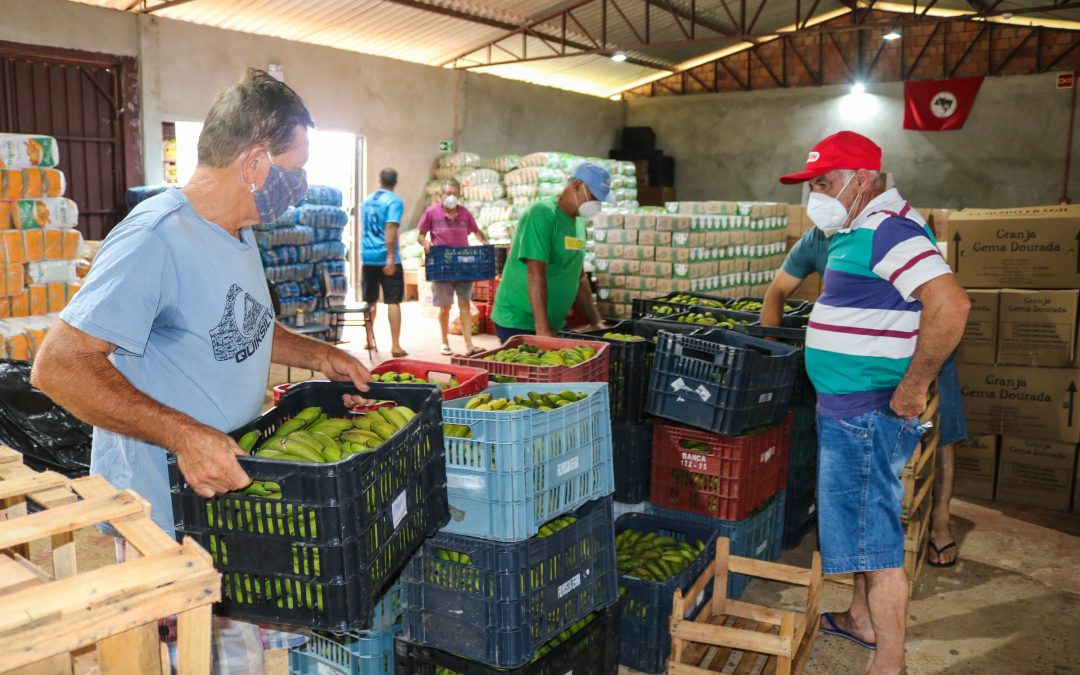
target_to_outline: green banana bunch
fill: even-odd
[[[483,360],[490,361],[538,366],[553,366],[560,365],[573,367],[590,359],[596,355],[596,350],[589,345],[578,345],[573,348],[567,348],[555,350],[543,350],[533,345],[524,344],[518,347],[504,349],[484,357]]]
[[[620,575],[634,577],[648,581],[662,582],[680,574],[690,566],[704,549],[704,542],[699,540],[693,543],[658,534],[654,532],[644,533],[627,528],[616,537],[617,569]]]
[[[546,412],[560,407],[564,407],[588,397],[588,393],[565,390],[558,393],[551,393],[527,392],[527,396],[516,395],[512,401],[506,398],[492,399],[491,393],[484,393],[471,398],[466,404],[465,409],[486,412],[497,411],[512,412],[530,409]]]
[[[537,536],[539,538],[544,538],[550,536],[576,522],[576,517],[567,515],[555,519],[546,523],[540,527]]]
[[[645,337],[637,336],[632,334],[609,332],[603,333],[602,337],[606,339],[610,339],[629,342],[641,342],[645,341]]]
[[[668,302],[706,307],[719,308],[723,307],[724,303],[713,299],[697,297],[689,294],[679,294],[665,301]]]

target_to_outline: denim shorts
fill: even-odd
[[[939,404],[938,412],[939,436],[939,445],[944,446],[952,445],[967,438],[968,433],[957,369],[954,356],[950,356],[944,363],[939,373],[938,382]]]
[[[847,419],[837,419],[818,414],[819,459],[818,472],[819,545],[825,574],[836,574],[904,567],[904,533],[901,523],[903,485],[900,477],[924,430],[918,419],[901,419],[887,406]]]

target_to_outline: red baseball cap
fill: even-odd
[[[838,169],[851,170],[881,170],[882,149],[866,136],[850,131],[841,131],[824,139],[814,146],[809,154],[804,171],[790,174],[780,177],[780,182],[788,185],[801,183]]]

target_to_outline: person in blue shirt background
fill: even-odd
[[[933,567],[953,567],[958,559],[958,550],[950,529],[950,505],[953,488],[954,466],[954,444],[966,439],[968,435],[955,359],[951,355],[942,366],[938,379],[940,436],[933,496],[934,502],[931,520],[930,548],[927,561]],[[815,272],[823,277],[828,257],[829,239],[819,227],[810,227],[791,249],[766,292],[760,317],[762,326],[780,326],[784,303],[791,297],[806,278]]]
[[[391,355],[397,359],[408,355],[400,346],[401,320],[400,304],[404,298],[404,276],[400,258],[398,239],[399,228],[403,213],[403,200],[393,192],[398,179],[397,171],[388,167],[380,172],[380,188],[366,197],[362,209],[362,300],[371,306],[373,320],[381,289],[383,301],[386,305],[392,340]]]

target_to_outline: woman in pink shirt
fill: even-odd
[[[479,229],[473,216],[465,207],[460,205],[460,184],[455,180],[447,180],[441,186],[441,203],[430,207],[424,211],[418,226],[419,233],[417,241],[429,255],[433,245],[458,247],[469,247],[468,234],[475,234],[485,246],[488,240]],[[462,331],[465,343],[465,355],[470,356],[483,351],[473,345],[471,307],[472,281],[437,281],[432,283],[434,297],[433,304],[439,308],[439,321],[442,337],[441,354],[448,356],[453,354],[448,344],[450,308],[456,293],[458,301]]]

